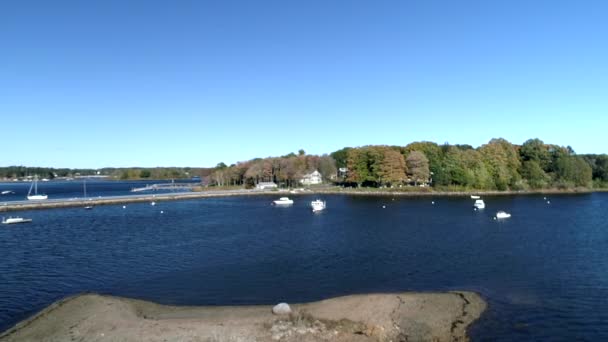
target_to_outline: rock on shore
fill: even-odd
[[[137,300],[91,294],[70,297],[55,303],[31,318],[20,323],[0,335],[0,341],[192,341],[228,341],[232,342],[269,341],[467,341],[466,328],[485,310],[486,304],[477,294],[469,292],[450,292],[446,293],[413,293],[357,295],[341,297],[311,303],[291,305],[292,314],[275,316],[270,306],[180,307],[163,305]]]

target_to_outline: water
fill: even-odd
[[[147,180],[125,181],[112,181],[108,180],[86,179],[86,189],[87,197],[97,197],[133,195],[131,189],[158,183],[170,183],[170,180]],[[60,181],[38,182],[38,194],[47,194],[51,200],[56,199],[81,198],[84,196],[84,181],[80,179],[71,181]],[[12,193],[0,195],[0,203],[9,203],[12,201],[25,201],[32,182],[0,182],[0,192],[5,191],[11,191]],[[193,183],[189,180],[176,180],[175,183]],[[170,192],[170,190],[159,190],[149,193],[162,193]]]
[[[474,340],[503,341],[538,340],[608,340],[608,310],[604,304],[608,295],[608,194],[552,196],[548,205],[542,196],[485,197],[487,209],[474,212],[469,198],[409,198],[326,196],[328,210],[313,215],[307,207],[313,196],[296,196],[294,206],[283,208],[270,206],[273,197],[233,197],[170,202],[129,204],[125,210],[120,206],[99,206],[90,211],[79,208],[22,212],[21,216],[33,218],[33,223],[0,227],[0,326],[2,330],[64,296],[85,291],[139,298],[169,304],[208,305],[233,304],[273,304],[280,301],[301,302],[348,294],[373,292],[471,290],[479,292],[489,303],[489,308],[469,332]],[[512,218],[502,221],[491,218],[500,209],[513,214]]]

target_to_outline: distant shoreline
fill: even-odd
[[[336,189],[311,189],[293,192],[286,190],[248,190],[244,189],[238,190],[205,190],[197,192],[193,192],[158,194],[153,193],[137,195],[101,197],[86,199],[52,199],[45,201],[14,201],[0,202],[0,212],[6,212],[26,210],[47,209],[107,205],[115,205],[156,201],[168,201],[237,196],[254,196],[258,195],[269,196],[289,195],[293,196],[308,195],[338,195],[371,196],[420,197],[462,197],[474,195],[485,196],[543,195],[560,195],[587,194],[597,192],[608,192],[608,189],[574,189],[568,190],[550,189],[534,191],[408,191],[391,191],[340,188]]]

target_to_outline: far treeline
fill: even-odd
[[[271,181],[281,186],[298,186],[305,174],[318,170],[326,182],[358,187],[383,187],[428,186],[442,190],[527,190],[546,189],[599,188],[608,187],[608,155],[577,155],[572,148],[545,143],[538,139],[530,139],[520,146],[511,143],[504,139],[494,139],[477,148],[467,145],[438,144],[431,142],[414,142],[404,147],[379,145],[358,147],[347,147],[327,155],[318,156],[305,154],[303,150],[296,154],[277,157],[259,158],[227,166],[223,163],[218,164],[209,177],[209,184],[213,186],[242,185],[250,187],[260,182]]]
[[[53,179],[58,178],[67,178],[93,176],[108,176],[108,178],[125,180],[136,179],[178,179],[198,177],[202,178],[208,176],[213,170],[212,168],[166,167],[144,168],[139,167],[123,168],[82,169],[56,168],[13,166],[7,167],[0,167],[0,179],[20,179],[36,175],[41,178]]]
[[[95,175],[107,176],[113,179],[188,179],[200,177],[204,184],[212,186],[233,186],[252,187],[261,182],[273,182],[282,187],[300,187],[302,178],[316,169],[321,173],[325,184],[334,184],[356,187],[382,187],[397,188],[411,186],[429,186],[439,190],[521,190],[591,188],[608,188],[608,155],[576,154],[572,148],[545,143],[538,139],[531,139],[520,145],[513,144],[504,139],[494,139],[476,149],[469,145],[454,145],[429,142],[413,142],[406,146],[373,145],[358,147],[347,147],[326,155],[307,155],[304,150],[279,157],[258,158],[230,165],[219,163],[215,168],[180,168],[176,167],[79,169],[55,168],[36,168],[20,166],[0,167],[0,179],[18,179],[37,175],[41,178],[73,177]]]

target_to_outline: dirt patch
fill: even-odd
[[[293,312],[289,315],[272,315],[272,306],[181,307],[161,305],[144,301],[90,294],[67,298],[50,306],[31,318],[20,323],[0,335],[0,341],[161,341],[241,342],[258,341],[344,341],[467,341],[466,328],[484,311],[486,304],[478,295],[468,292],[451,292],[447,293],[414,293],[357,295],[334,298],[318,302],[291,305]]]

